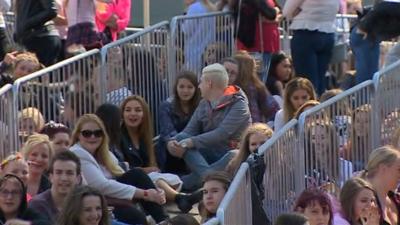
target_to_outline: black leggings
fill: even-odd
[[[145,174],[142,170],[134,168],[135,169],[131,169],[125,173],[121,176],[117,178],[117,181],[143,189],[149,189],[156,188],[155,186],[147,174]],[[147,201],[139,200],[141,201],[138,201],[145,211],[146,213],[151,215],[157,223],[162,221],[168,218],[168,216],[163,207],[155,203]],[[121,217],[121,221],[124,222],[122,219]],[[129,215],[124,215],[127,216]]]

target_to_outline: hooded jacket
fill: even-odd
[[[188,124],[183,131],[176,136],[177,137],[182,136],[191,138],[196,149],[207,149],[205,150],[218,149],[223,154],[227,151],[236,148],[240,140],[241,135],[251,122],[250,109],[249,111],[248,100],[244,92],[237,86],[229,86],[225,89],[223,97],[221,97],[217,104],[211,104],[211,102],[204,99],[200,102]]]

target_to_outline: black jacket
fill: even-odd
[[[17,0],[16,5],[16,25],[15,40],[20,43],[33,37],[36,37],[52,35],[57,35],[57,32],[54,27],[53,23],[46,23],[57,16],[57,9],[54,0]]]
[[[383,1],[374,5],[372,9],[359,15],[360,19],[358,24],[359,28],[367,33],[369,37],[373,39],[384,40],[388,40],[396,37],[400,35],[400,3],[392,2],[387,2]]]

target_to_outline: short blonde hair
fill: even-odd
[[[216,85],[221,88],[225,88],[228,86],[229,78],[228,74],[224,66],[218,63],[213,63],[215,64],[212,64],[203,68],[202,72],[202,76],[206,79],[215,82],[215,86]]]
[[[51,159],[54,154],[50,141],[48,136],[43,134],[36,133],[31,135],[30,135],[24,145],[21,151],[21,152],[26,160],[32,149],[33,148],[38,145],[40,144],[44,144],[48,147],[49,151],[49,159]]]
[[[27,107],[29,108],[25,108],[21,111],[20,118],[21,122],[24,119],[32,119],[36,127],[35,131],[38,132],[44,127],[45,121],[43,116],[39,109],[38,109],[34,107]]]
[[[389,166],[391,166],[394,162],[400,158],[400,151],[393,147],[394,146],[387,145],[378,148],[371,152],[369,156],[368,162],[366,166],[366,169],[362,175],[362,178],[367,177],[374,177],[380,165],[383,164]]]

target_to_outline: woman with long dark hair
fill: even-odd
[[[104,196],[97,190],[88,186],[77,186],[68,196],[64,203],[63,209],[59,218],[57,225],[110,225],[109,214],[108,215],[107,203]]]
[[[241,51],[233,57],[238,63],[238,73],[236,79],[232,82],[236,85],[243,89],[247,96],[249,100],[249,106],[252,119],[252,122],[267,122],[273,120],[276,112],[279,110],[279,106],[266,88],[262,81],[259,78],[256,71],[256,64],[254,58],[245,51]]]
[[[190,172],[186,166],[184,160],[173,156],[167,151],[166,144],[169,140],[185,128],[198,104],[200,99],[200,93],[198,86],[197,76],[193,72],[187,71],[183,71],[177,76],[173,89],[174,95],[162,103],[160,107],[160,134],[157,146],[158,147],[157,152],[158,162],[163,171],[178,174],[184,174]]]

